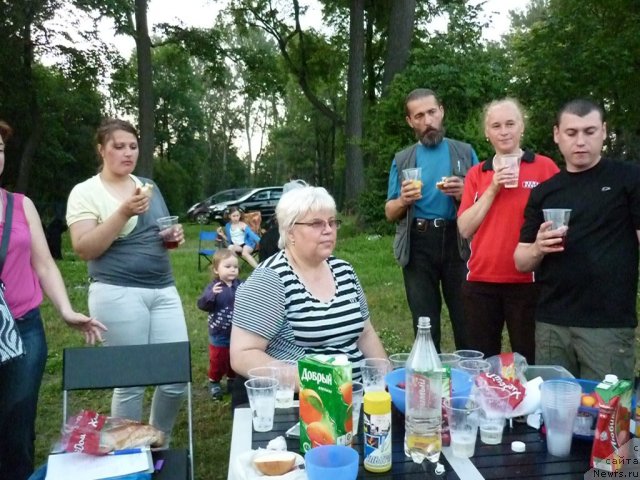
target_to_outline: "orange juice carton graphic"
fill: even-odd
[[[630,429],[631,407],[632,383],[627,380],[620,380],[614,375],[606,375],[604,380],[595,387],[595,395],[598,402],[598,415],[591,455],[591,466],[598,469],[613,472],[624,468],[625,458],[635,455],[623,447],[631,440]]]
[[[303,453],[316,446],[333,444],[342,445],[351,445],[353,425],[352,418],[352,366],[345,355],[309,355],[298,361],[298,366],[300,382],[299,401],[300,427],[300,448]]]

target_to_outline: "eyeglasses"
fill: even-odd
[[[333,230],[337,230],[340,228],[342,221],[340,220],[331,220],[327,221],[318,219],[311,222],[295,222],[294,225],[303,225],[310,226],[314,230],[318,232],[322,232],[327,225]]]

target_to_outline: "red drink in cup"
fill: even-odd
[[[178,247],[179,243],[178,241],[169,240],[163,239],[163,243],[166,249],[174,249]]]
[[[164,247],[168,249],[173,249],[177,248],[179,244],[179,240],[177,238],[178,231],[177,227],[178,223],[178,216],[168,216],[156,219],[159,227],[159,234],[162,238]]]
[[[551,230],[557,230],[562,229],[560,233],[561,242],[557,245],[564,248],[566,244],[566,238],[571,211],[570,209],[551,208],[553,209],[543,209],[544,222],[552,221]]]

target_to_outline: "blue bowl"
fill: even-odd
[[[359,455],[357,451],[349,446],[329,445],[323,445],[308,450],[305,455],[305,469],[309,480],[355,480],[358,473]]]
[[[403,415],[405,412],[405,389],[399,388],[397,384],[405,382],[405,369],[401,368],[392,371],[385,376],[385,380],[394,405]],[[472,388],[472,379],[470,375],[460,369],[451,368],[452,386],[452,395],[457,396],[469,396]]]

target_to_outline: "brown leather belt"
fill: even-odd
[[[442,218],[430,219],[418,218],[414,218],[413,225],[416,230],[422,232],[426,231],[429,229],[434,228],[438,229],[447,227],[455,224],[455,220],[447,220]]]

